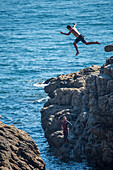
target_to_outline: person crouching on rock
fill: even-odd
[[[61,127],[63,131],[64,139],[64,143],[67,144],[69,143],[68,137],[69,129],[69,125],[73,126],[72,125],[67,119],[66,116],[64,116],[62,121],[61,122]]]

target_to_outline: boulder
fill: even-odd
[[[40,153],[35,142],[34,141],[27,133],[21,130],[15,128],[13,125],[9,126],[4,124],[0,122],[0,169],[4,170],[8,169],[13,170],[13,169],[18,170],[44,170],[45,168],[45,164],[40,156]]]
[[[113,51],[113,44],[109,45],[108,45],[104,47],[104,48],[106,52],[110,52]]]

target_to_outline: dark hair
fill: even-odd
[[[69,25],[67,25],[67,29],[71,28],[71,26]]]

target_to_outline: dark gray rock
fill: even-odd
[[[45,103],[44,107],[41,111],[42,117],[42,126],[45,132],[45,134],[50,145],[54,146],[56,155],[58,155],[61,159],[65,160],[70,159],[81,159],[85,157],[89,162],[96,163],[94,164],[102,169],[108,170],[106,169],[113,170],[113,57],[110,57],[102,67],[97,66],[93,65],[92,67],[86,68],[75,73],[64,75],[60,75],[56,78],[52,78],[49,83],[45,90],[49,94],[47,95],[53,94],[51,98]],[[62,128],[61,130],[60,123],[63,116],[65,116],[70,120],[73,125],[73,127],[70,131],[69,137],[70,143],[67,147],[67,150],[64,146]]]
[[[34,141],[27,133],[21,130],[16,129],[13,125],[9,126],[6,125],[0,122],[0,169],[3,170],[24,170],[43,170],[45,169],[45,165],[41,157],[40,158],[40,153],[35,142]]]
[[[106,52],[110,52],[113,51],[113,44],[109,45],[108,45],[104,47],[104,48]]]

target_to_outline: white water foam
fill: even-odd
[[[41,102],[46,101],[50,98],[47,96],[48,97],[37,100],[33,101],[34,105],[36,103],[43,103]]]
[[[42,88],[48,85],[49,84],[40,83],[36,83],[32,86],[38,87],[42,87]]]

